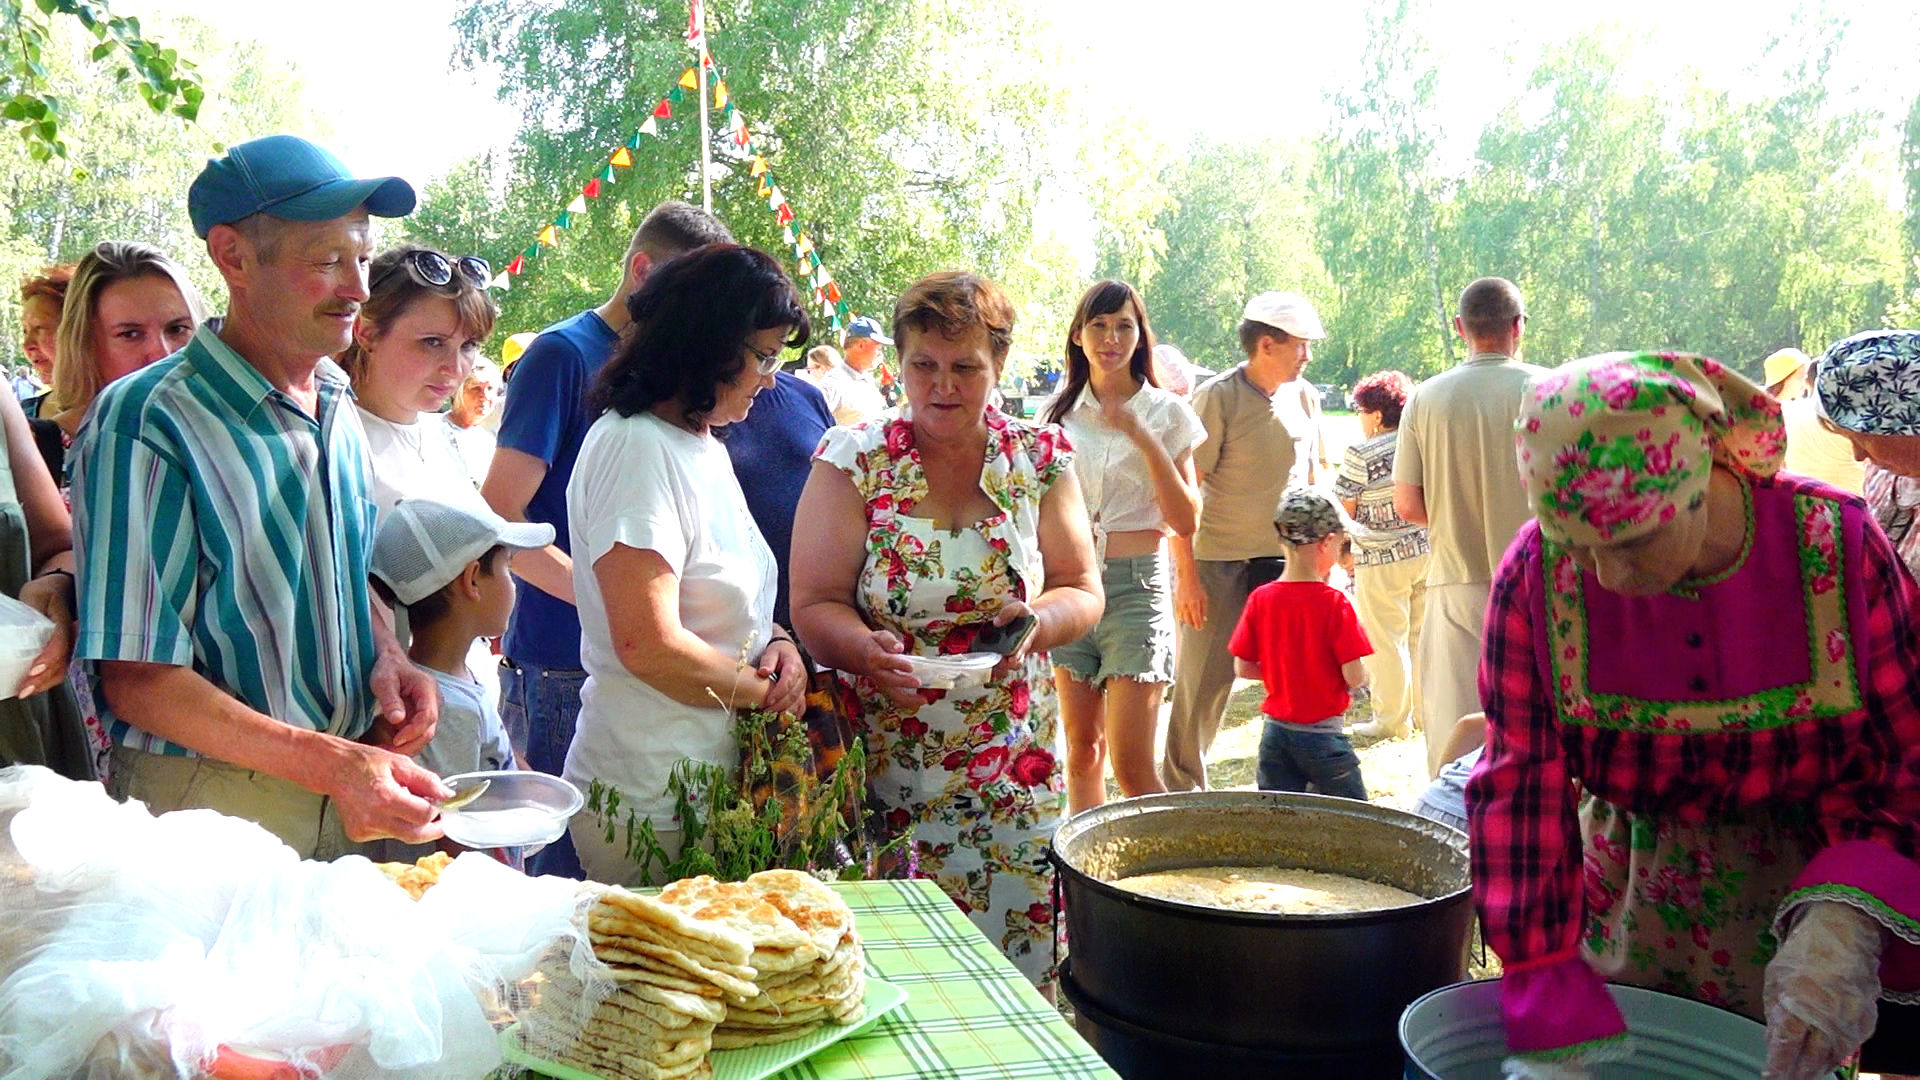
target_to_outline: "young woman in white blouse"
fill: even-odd
[[[1153,340],[1141,296],[1126,282],[1101,281],[1084,294],[1069,328],[1063,386],[1045,410],[1045,420],[1063,426],[1075,451],[1073,464],[1093,527],[1096,553],[1102,558],[1106,605],[1102,620],[1083,638],[1052,650],[1051,658],[1067,744],[1067,786],[1070,813],[1103,804],[1108,756],[1121,793],[1128,797],[1165,791],[1155,769],[1155,732],[1163,690],[1172,677],[1173,617],[1161,544],[1166,534],[1191,535],[1197,524],[1199,497],[1191,455],[1206,433],[1194,410],[1178,396],[1158,386],[1153,373]]]
[[[361,305],[352,343],[338,358],[351,380],[368,443],[374,478],[374,498],[382,515],[402,498],[432,498],[446,503],[467,496],[479,499],[454,433],[439,411],[465,380],[493,328],[498,311],[487,293],[487,264],[476,256],[451,257],[429,248],[407,245],[381,252],[369,265],[369,299]]]

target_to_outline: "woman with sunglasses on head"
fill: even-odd
[[[566,494],[586,684],[563,775],[585,791],[596,781],[618,790],[623,804],[651,823],[670,859],[680,850],[668,775],[683,758],[732,770],[738,767],[734,709],[797,713],[802,707],[808,675],[790,635],[772,622],[778,579],[775,557],[753,521],[726,448],[713,431],[746,418],[759,392],[773,386],[784,349],[805,344],[811,324],[779,263],[762,252],[733,244],[712,244],[659,264],[626,303],[632,322],[589,394],[588,413],[598,415],[582,444]],[[647,870],[628,857],[628,833],[609,835],[587,814],[570,828],[579,859],[590,880],[627,885],[641,884]]]
[[[351,345],[337,359],[350,377],[366,434],[374,476],[374,499],[382,515],[402,498],[479,499],[457,441],[440,410],[464,382],[493,326],[498,312],[486,290],[490,275],[486,262],[475,256],[451,257],[429,248],[407,245],[388,250],[373,258],[368,275],[369,298],[360,307]]]

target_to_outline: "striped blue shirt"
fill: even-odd
[[[367,576],[375,514],[366,440],[345,374],[329,359],[317,369],[318,418],[311,416],[204,326],[183,350],[111,385],[99,396],[72,452],[74,544],[79,561],[77,656],[97,674],[97,661],[124,660],[188,666],[250,707],[290,725],[357,739],[370,728],[374,711],[368,681],[375,657]],[[115,740],[135,749],[179,755],[189,752],[113,717],[102,694],[99,709]]]

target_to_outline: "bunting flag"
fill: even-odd
[[[669,92],[667,96],[666,101],[677,104],[685,101],[685,92],[679,86],[675,86]]]
[[[683,74],[678,81],[678,86],[691,90],[697,89],[698,83],[698,76],[694,68],[688,68]]]
[[[770,170],[764,158],[756,155],[753,159],[750,171],[750,176],[757,178],[763,176]]]
[[[586,199],[584,194],[580,195],[576,195],[566,208],[566,214],[571,215],[585,213],[587,209]]]
[[[557,233],[554,225],[548,224],[536,235],[536,244],[551,246],[557,243]]]
[[[729,100],[729,95],[725,83],[721,81],[716,81],[715,86],[713,107],[717,109],[726,108]]]
[[[510,270],[504,270],[490,280],[490,287],[506,291],[510,289]]]
[[[612,183],[618,178],[613,165],[609,164],[602,172],[598,178],[599,183],[603,185]]]
[[[704,5],[703,0],[691,0],[688,29],[685,35],[687,41],[701,56],[706,57]]]
[[[655,123],[651,117],[627,140],[625,148],[632,150],[640,149],[644,136],[649,133],[646,125]]]
[[[769,197],[771,193],[771,188],[763,177],[759,182],[756,189],[756,194],[761,198],[765,198]]]
[[[585,185],[582,190],[582,194],[588,198],[598,198],[601,192],[601,181],[598,176]]]
[[[525,268],[525,261],[523,256],[516,256],[508,265],[503,273],[507,275],[513,275],[523,273]]]
[[[812,254],[815,249],[810,237],[804,233],[800,233],[796,244],[797,252],[800,256],[807,256]]]
[[[660,109],[665,108],[664,100],[660,107],[642,123],[637,132],[632,149],[638,149],[639,135],[658,136],[659,132],[658,118],[661,116]],[[667,115],[671,115],[670,110]]]
[[[672,117],[672,111],[668,100],[664,98],[657,105],[652,114],[652,118],[667,119]],[[657,135],[657,124],[655,130],[647,133]],[[644,124],[642,130],[646,130]]]
[[[634,162],[628,147],[623,146],[614,152],[610,160],[610,165],[625,168],[631,167]]]

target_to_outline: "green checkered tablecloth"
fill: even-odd
[[[991,1078],[1117,1078],[1104,1062],[931,881],[875,881],[835,885],[855,913],[871,974],[906,988],[910,999],[862,1035],[838,1043],[778,1075],[781,1080],[892,1080],[896,1078],[935,1078],[939,1080],[987,1080]]]

